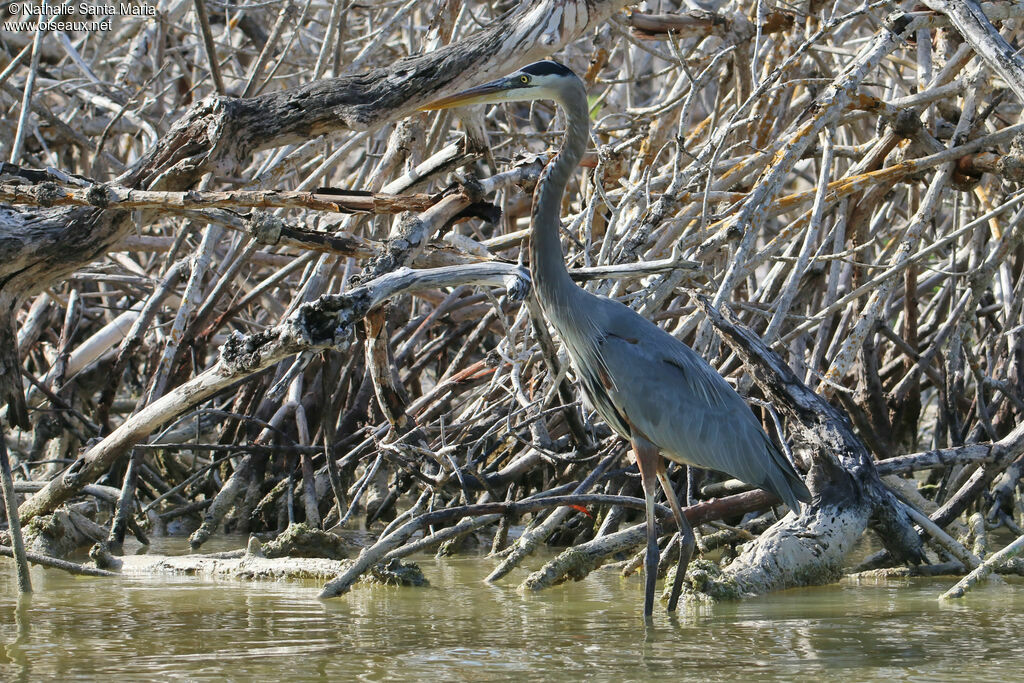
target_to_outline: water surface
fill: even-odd
[[[936,599],[952,582],[946,578],[873,582],[786,591],[755,600],[685,609],[672,618],[657,604],[654,627],[646,631],[639,616],[643,591],[638,576],[624,581],[615,571],[597,571],[586,580],[525,597],[514,590],[526,571],[497,587],[481,582],[494,563],[481,557],[444,558],[416,557],[432,585],[428,589],[357,588],[345,597],[325,602],[316,599],[320,585],[204,579],[194,577],[93,579],[33,567],[34,595],[18,600],[12,562],[0,560],[0,680],[92,680],[114,676],[118,680],[425,680],[687,680],[1010,681],[1024,671],[1024,582],[977,588],[964,601],[940,604]],[[159,540],[152,551],[179,555],[188,549],[184,539]]]

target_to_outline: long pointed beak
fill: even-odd
[[[468,89],[456,94],[435,101],[420,108],[421,111],[427,111],[438,110],[467,105],[491,103],[502,101],[502,97],[495,97],[500,93],[505,93],[508,89],[507,79],[503,78],[485,84]]]

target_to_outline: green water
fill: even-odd
[[[493,587],[482,582],[493,562],[475,557],[436,559],[418,558],[432,585],[429,589],[359,588],[339,600],[317,601],[317,584],[253,583],[187,577],[107,580],[73,577],[54,571],[33,568],[34,595],[18,600],[12,562],[0,560],[0,678],[4,680],[386,680],[674,680],[1014,681],[1024,672],[1024,582],[978,588],[964,601],[942,605],[936,600],[950,580],[895,581],[788,591],[755,600],[684,610],[675,618],[657,610],[653,628],[645,630],[639,615],[643,592],[638,577],[623,581],[614,571],[596,572],[585,581],[524,597],[514,590],[519,579]],[[183,540],[165,540],[152,551],[177,555],[185,551]]]

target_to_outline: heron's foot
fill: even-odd
[[[679,561],[671,578],[671,583],[666,582],[666,586],[671,585],[668,602],[667,611],[672,612],[676,610],[681,592],[684,579],[686,575],[686,571],[690,558],[690,553],[680,553]]]
[[[683,582],[695,548],[695,534],[683,517],[681,526],[682,531],[673,537],[673,543],[678,542],[678,560],[675,571],[672,577],[667,609],[670,612],[675,612],[682,589]]]

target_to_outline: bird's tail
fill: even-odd
[[[811,503],[811,495],[809,490],[801,477],[783,453],[766,437],[769,452],[774,466],[769,468],[768,476],[761,487],[774,493],[785,502],[788,507],[795,512],[799,512],[799,502]]]

